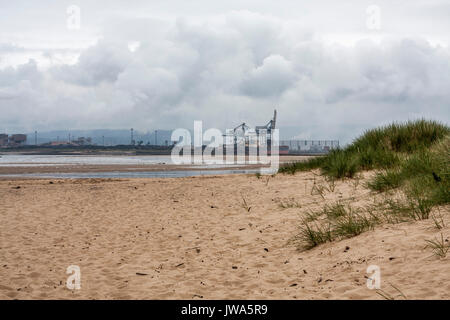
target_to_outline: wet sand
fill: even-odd
[[[167,163],[137,164],[139,165],[125,164],[65,164],[31,163],[27,165],[27,163],[21,163],[19,166],[12,163],[7,166],[5,165],[0,166],[0,175],[0,179],[5,179],[2,175],[32,174],[41,173],[78,173],[101,172],[140,172],[173,171],[196,170],[200,170],[204,171],[221,169],[222,170],[232,170],[255,169],[267,166],[256,164],[251,164],[227,166],[218,165],[208,167],[205,165],[195,166],[197,165],[178,165]],[[310,156],[284,156],[280,158],[280,163],[303,161],[310,158]]]
[[[49,173],[78,173],[101,172],[145,172],[168,171],[202,170],[206,171],[211,170],[217,170],[217,168],[210,168],[191,166],[164,164],[138,165],[130,165],[66,165],[44,166],[16,166],[0,167],[0,179],[2,179],[1,175],[22,174]],[[225,170],[248,169],[253,169],[260,168],[262,165],[248,165],[244,166],[223,167],[219,168]]]

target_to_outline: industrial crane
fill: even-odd
[[[245,142],[247,142],[246,139],[247,139],[246,136],[247,133],[250,128],[244,121],[243,123],[239,125],[233,129],[234,141],[235,145],[237,142],[238,130],[241,129],[242,134],[243,138],[244,136]]]
[[[259,134],[260,130],[268,130],[266,131],[270,138],[272,135],[272,130],[274,130],[276,125],[276,122],[277,112],[275,108],[273,119],[270,120],[266,125],[262,126],[256,126],[255,129],[257,134]]]
[[[266,139],[269,143],[272,138],[272,132],[275,128],[276,124],[277,111],[274,109],[274,114],[272,119],[265,125],[261,126],[257,126],[253,129],[244,122],[236,127],[231,131],[227,134],[224,135],[224,137],[233,135],[234,139],[234,144],[238,143],[238,136],[242,137],[244,138],[244,142],[247,146],[249,142],[249,135],[252,133],[258,135],[260,134],[260,131],[265,130],[266,132]]]

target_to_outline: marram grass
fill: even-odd
[[[377,212],[370,208],[357,212],[341,203],[326,206],[320,211],[308,214],[315,219],[307,219],[302,221],[298,235],[294,239],[300,249],[310,249],[323,243],[355,236],[372,229],[379,223],[395,223],[433,218],[432,211],[433,207],[448,204],[450,200],[450,130],[448,126],[435,121],[420,120],[397,123],[367,131],[346,148],[334,150],[325,156],[313,158],[305,162],[291,163],[280,168],[280,172],[294,174],[298,171],[307,171],[313,169],[320,169],[322,174],[332,179],[353,178],[359,172],[365,170],[377,170],[376,174],[365,186],[376,192],[385,192],[397,188],[404,196],[403,200],[387,198],[379,207]],[[316,220],[321,217],[321,221]]]

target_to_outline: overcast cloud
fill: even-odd
[[[448,123],[450,119],[450,1],[338,1],[196,1],[96,1],[95,5],[89,2],[37,1],[31,5],[24,1],[0,1],[0,131],[12,132],[56,129],[133,128],[144,131],[154,129],[191,128],[195,119],[204,120],[204,127],[230,128],[244,121],[254,125],[267,123],[274,108],[278,109],[280,127],[298,127],[297,137],[317,139],[337,138],[346,142],[365,129],[392,121],[426,117]],[[73,3],[81,8],[81,30],[68,30],[66,8]],[[381,9],[381,30],[369,30],[366,25],[368,6],[374,4]]]

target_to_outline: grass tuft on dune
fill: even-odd
[[[313,169],[321,169],[322,173],[330,177],[337,178],[351,178],[358,172],[363,170],[380,169],[387,169],[397,167],[402,164],[402,160],[409,155],[419,153],[426,153],[430,148],[450,134],[450,127],[435,121],[423,120],[410,121],[403,123],[395,123],[382,127],[369,130],[360,137],[354,140],[352,144],[342,149],[336,149],[332,151],[324,157],[316,157],[304,162],[291,163],[281,167],[279,172],[293,174],[298,171],[307,171]]]
[[[386,199],[375,208],[367,208],[361,212],[356,213],[352,212],[351,207],[346,208],[340,204],[333,207],[324,207],[323,211],[308,214],[315,217],[326,216],[322,224],[327,224],[326,232],[317,222],[313,225],[302,222],[299,234],[296,238],[303,249],[309,249],[319,244],[341,238],[355,236],[365,231],[372,229],[375,225],[383,223],[397,223],[405,221],[429,219],[433,207],[450,203],[450,127],[435,121],[418,120],[401,123],[395,123],[382,127],[369,130],[344,149],[333,150],[328,155],[311,159],[305,162],[287,164],[280,169],[281,173],[294,174],[298,171],[307,171],[313,169],[320,169],[322,174],[331,179],[354,178],[358,172],[366,170],[377,170],[377,174],[365,185],[371,190],[378,193],[386,193]],[[393,191],[402,194],[401,199],[389,195]]]

